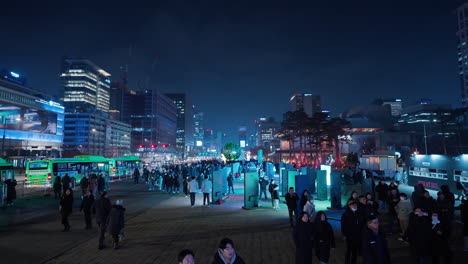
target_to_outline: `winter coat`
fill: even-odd
[[[140,176],[140,172],[139,172],[138,168],[136,168],[133,173],[133,177],[138,178]]]
[[[313,235],[314,235],[313,225],[309,222],[303,222],[302,219],[299,219],[294,229],[293,236],[294,234],[294,240],[296,247],[296,264],[306,264],[312,263],[312,251],[314,243],[314,239]]]
[[[465,237],[468,236],[468,201],[466,200],[464,200],[460,205],[455,208],[461,211],[461,220],[464,224],[464,235]]]
[[[360,241],[361,237],[361,232],[364,220],[361,216],[358,211],[354,212],[348,208],[347,208],[345,212],[343,214],[341,220],[341,229],[342,233],[346,238],[346,239],[357,242]]]
[[[329,259],[330,255],[330,248],[335,248],[335,240],[333,230],[331,226],[327,221],[323,221],[319,220],[319,222],[315,224],[314,242],[315,244],[316,255],[319,260],[327,263]]]
[[[388,197],[389,213],[390,214],[394,216],[397,216],[397,211],[396,213],[395,207],[400,201],[400,197],[398,192],[395,194],[390,193]]]
[[[315,219],[316,214],[315,205],[312,203],[308,201],[305,206],[304,205],[303,211],[308,213],[310,221],[311,222],[313,222]]]
[[[61,180],[63,188],[66,189],[68,189],[70,186],[70,177],[68,175],[64,175]]]
[[[379,215],[378,210],[379,206],[377,202],[376,201],[372,201],[372,203],[368,201],[367,204],[367,210],[369,215],[372,216],[377,216]]]
[[[101,198],[95,201],[93,206],[94,208],[93,210],[95,211],[96,221],[98,223],[106,223],[108,217],[112,206],[110,200],[106,198],[102,197]]]
[[[302,195],[300,201],[300,206],[301,210],[305,211],[304,210],[304,208],[308,201],[308,196],[306,196]]]
[[[273,184],[274,185],[273,188],[272,195],[271,193],[272,199],[279,199],[278,186],[279,185]]]
[[[369,228],[365,227],[362,232],[362,246],[363,260],[363,264],[391,264],[390,257],[385,236],[380,230],[377,234]]]
[[[395,207],[395,209],[398,219],[403,220],[409,220],[410,214],[412,213],[413,209],[412,205],[410,200],[406,199],[407,200],[401,200]]]
[[[83,197],[83,199],[80,207],[80,211],[84,211],[86,213],[90,213],[93,207],[94,202],[95,200],[93,195],[92,194],[88,196],[87,195]]]
[[[124,226],[125,219],[124,218],[125,208],[120,205],[113,205],[111,210],[107,219],[107,232],[112,235],[115,236],[119,235]]]
[[[447,225],[441,222],[442,223],[435,224],[435,225],[431,223],[432,227],[431,250],[431,255],[434,256],[450,256],[451,254],[451,250],[449,244],[449,238],[448,233],[449,229]]]
[[[431,215],[433,210],[436,208],[435,200],[431,197],[427,198],[423,197],[419,200],[419,203],[415,205],[415,208],[419,208],[424,212],[428,213],[428,215]]]
[[[232,175],[231,175],[227,177],[228,186],[233,186],[233,179]]]
[[[297,207],[297,202],[299,199],[296,193],[291,194],[288,192],[285,196],[285,198],[288,209],[293,210],[295,210]]]
[[[104,177],[100,176],[102,177],[98,177],[97,180],[98,191],[101,192],[103,192],[105,187],[105,181]]]
[[[8,179],[4,182],[7,188],[7,198],[12,199],[16,199],[16,189],[17,181],[15,179],[11,180],[12,179]]]
[[[212,191],[212,182],[210,180],[206,179],[202,181],[202,186],[201,188],[203,193],[211,193]]]
[[[269,184],[267,180],[260,178],[259,181],[260,189],[262,190],[266,190],[266,188],[268,185]]]
[[[233,256],[230,263],[229,261],[229,263],[223,258],[222,253],[219,249],[218,251],[215,255],[212,264],[245,264],[245,263],[241,257],[236,254],[236,252],[234,252]]]
[[[195,193],[199,190],[199,186],[197,180],[193,179],[195,180],[191,180],[188,184],[188,189],[190,193]]]
[[[411,200],[412,200],[414,206],[418,205],[423,197],[423,193],[424,189],[422,186],[418,185],[416,185],[415,187],[414,185],[414,190],[411,196]]]
[[[73,201],[73,194],[67,195],[66,196],[65,193],[60,202],[61,209],[61,213],[63,214],[67,214],[67,215],[72,213]]]
[[[412,213],[410,216],[410,220],[407,232],[410,245],[413,255],[418,256],[429,256],[431,252],[429,250],[431,246],[431,226],[429,217],[425,216],[417,216]]]
[[[56,176],[54,182],[53,187],[54,191],[60,191],[62,188],[61,178],[57,176],[57,178]]]
[[[89,181],[87,177],[83,177],[80,182],[80,187],[83,189],[85,189],[89,187]]]
[[[387,199],[389,189],[387,184],[383,184],[383,185],[379,183],[375,188],[375,190],[377,194],[377,199],[381,201],[386,201]]]
[[[451,201],[445,198],[446,199],[438,199],[435,204],[439,214],[439,220],[445,223],[449,223],[451,220],[453,215],[454,209],[454,208]]]

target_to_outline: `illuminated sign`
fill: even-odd
[[[16,77],[14,78],[19,78],[20,76],[20,75],[14,72],[10,72],[11,76]]]
[[[304,96],[312,96],[312,94],[304,94]]]
[[[268,119],[264,118],[260,118],[261,123],[262,122],[264,122]]]
[[[203,144],[203,142],[201,141],[196,141],[196,146],[202,146]]]
[[[246,146],[246,141],[244,140],[240,140],[240,146],[241,148],[245,148]]]

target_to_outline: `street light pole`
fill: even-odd
[[[425,148],[425,152],[426,156],[428,154],[427,151],[427,138],[426,131],[425,122],[423,125],[424,131],[424,136]]]
[[[4,158],[6,155],[4,155],[4,147],[5,143],[6,131],[6,115],[2,115],[3,127],[3,132],[2,145],[1,154]]]

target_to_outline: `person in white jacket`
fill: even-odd
[[[314,199],[311,195],[310,197],[309,195],[307,203],[304,205],[303,212],[307,212],[307,213],[309,216],[309,221],[312,222],[315,220],[316,212],[315,210]]]
[[[203,204],[205,207],[205,201],[208,208],[210,205],[210,201],[209,196],[212,190],[212,183],[208,178],[208,176],[205,176],[203,181],[202,183],[202,187],[201,187],[203,194]]]
[[[400,200],[395,206],[395,210],[397,214],[399,221],[402,234],[402,238],[398,239],[402,241],[407,241],[407,231],[406,233],[409,223],[410,215],[413,211],[413,208],[411,202],[405,193],[400,193]]]
[[[195,195],[197,191],[198,193],[199,187],[199,186],[195,176],[193,176],[192,175],[191,180],[188,184],[189,194],[190,192],[190,198],[191,206],[194,207],[195,203]]]

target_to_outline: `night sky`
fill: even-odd
[[[335,114],[378,97],[401,97],[408,106],[420,98],[432,98],[435,103],[448,103],[459,107],[460,93],[456,53],[456,23],[455,8],[464,1],[449,0],[431,1],[412,0],[394,1],[252,1],[210,1],[170,0],[139,8],[126,5],[89,8],[23,7],[18,8],[3,6],[0,15],[1,34],[0,49],[0,68],[11,69],[27,77],[29,86],[62,97],[59,79],[60,60],[63,55],[86,57],[112,74],[114,79],[120,78],[120,67],[129,62],[129,76],[130,88],[137,90],[145,87],[158,89],[162,92],[186,92],[192,97],[196,108],[206,113],[206,127],[231,132],[241,125],[249,125],[258,117],[273,116],[279,119],[288,108],[289,96],[295,92],[321,94],[323,107]],[[133,54],[129,59],[129,46]]]

